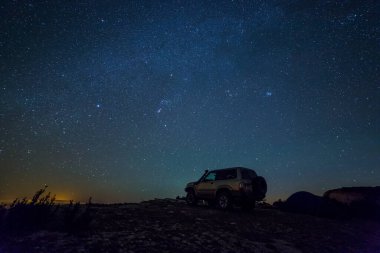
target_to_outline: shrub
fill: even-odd
[[[52,196],[50,192],[44,195],[48,186],[46,186],[36,192],[29,202],[27,198],[19,199],[15,199],[10,205],[8,209],[4,206],[0,206],[0,233],[9,234],[14,234],[25,233],[43,229],[53,230],[68,231],[73,232],[79,230],[83,231],[83,230],[88,229],[92,218],[91,213],[91,198],[81,213],[81,207],[79,202],[74,204],[70,200],[70,204],[62,207],[58,205],[55,205],[55,196]]]
[[[15,199],[10,206],[8,210],[5,212],[3,224],[3,228],[9,232],[25,232],[33,230],[43,229],[48,223],[52,216],[55,198],[55,196],[51,197],[50,192],[44,196],[41,195],[46,192],[47,186],[45,187],[37,191],[32,198],[30,202],[26,198],[20,199]]]
[[[79,232],[88,229],[92,220],[92,201],[91,203],[92,198],[89,198],[89,202],[85,204],[84,210],[81,210],[80,202],[76,202],[75,205],[71,199],[70,204],[64,207],[63,216],[63,228],[65,231],[74,232]]]
[[[5,215],[6,211],[6,208],[4,204],[0,204],[0,228],[3,227],[3,219]]]

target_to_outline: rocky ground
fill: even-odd
[[[26,235],[4,237],[0,238],[0,252],[56,253],[63,252],[208,252],[328,252],[380,252],[380,223],[369,220],[333,220],[305,215],[282,212],[274,209],[257,208],[253,211],[246,212],[237,208],[227,212],[216,210],[207,206],[189,207],[182,200],[151,200],[138,204],[106,205],[94,206],[93,222],[89,231],[73,234],[61,232],[41,231]]]

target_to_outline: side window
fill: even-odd
[[[236,169],[229,169],[225,170],[222,170],[217,172],[216,179],[217,180],[222,180],[235,179],[237,177],[237,173]]]
[[[244,169],[242,169],[241,172],[242,179],[249,179],[248,171]]]
[[[211,172],[205,177],[204,181],[215,181],[216,175],[216,173],[215,172]]]
[[[244,179],[253,179],[257,176],[255,172],[250,170],[242,169],[244,170],[241,170],[243,180]]]
[[[235,179],[237,176],[237,170],[235,169],[228,169],[230,170],[226,170],[226,174],[225,178],[228,179]]]

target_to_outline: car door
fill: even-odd
[[[201,182],[197,185],[197,189],[198,197],[202,199],[208,199],[212,198],[215,192],[216,188],[215,184],[216,172],[212,171],[208,173]]]
[[[215,190],[223,188],[224,189],[229,189],[231,190],[239,188],[236,186],[237,182],[236,177],[237,179],[237,172],[236,168],[233,168],[229,169],[225,169],[217,171],[215,185]]]

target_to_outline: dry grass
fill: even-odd
[[[4,205],[0,205],[0,233],[9,235],[10,234],[20,234],[32,232],[44,229],[45,230],[63,231],[72,232],[83,231],[89,228],[92,219],[91,210],[92,202],[91,204],[91,197],[85,206],[79,204],[79,202],[75,203],[71,200],[69,205],[57,205],[55,202],[55,195],[51,195],[51,192],[46,192],[47,186],[37,191],[29,201],[27,197],[20,199],[16,199],[8,206]]]

